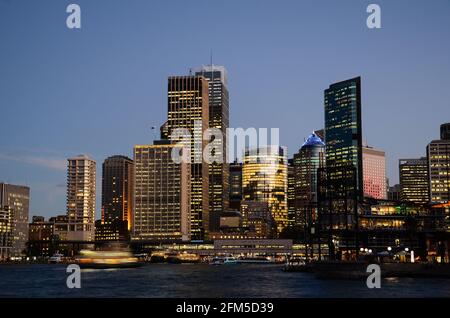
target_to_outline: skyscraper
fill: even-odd
[[[356,182],[352,187],[359,197],[362,197],[363,190],[362,153],[361,101],[361,87],[360,76],[352,79],[330,85],[325,91],[325,133],[326,155],[326,168],[335,168],[335,170],[330,172],[331,181],[336,185],[340,182],[344,184],[350,184],[341,179],[346,178],[352,181],[353,177],[348,173],[354,169]],[[341,170],[347,170],[347,173],[342,174]]]
[[[122,221],[127,223],[127,228],[131,230],[132,222],[132,212],[133,208],[132,204],[133,184],[133,162],[130,158],[123,156],[117,155],[106,158],[102,165],[102,223],[105,224],[115,221]]]
[[[323,168],[325,165],[325,143],[314,133],[312,133],[303,144],[297,154],[294,154],[294,162],[295,202],[295,212],[294,225],[310,225],[317,219],[317,173],[319,168]]]
[[[242,163],[235,162],[229,164],[230,173],[229,171],[230,197],[229,201],[230,203],[230,209],[240,211],[240,209],[242,198]]]
[[[319,198],[320,204],[319,215],[323,228],[334,229],[357,229],[358,223],[358,201],[362,199],[363,193],[362,148],[361,103],[361,88],[360,77],[351,79],[330,85],[324,92],[325,116],[326,169],[319,169]]]
[[[367,146],[362,147],[363,167],[363,176],[364,196],[373,198],[378,199],[387,199],[387,189],[386,168],[385,151],[377,149]]]
[[[401,201],[408,201],[420,204],[426,204],[429,200],[429,188],[428,167],[426,158],[422,157],[423,158],[411,159],[399,159],[400,196]]]
[[[267,202],[272,216],[276,224],[277,231],[278,235],[288,223],[287,190],[287,150],[283,147],[270,146],[247,150],[246,149],[244,157],[242,178],[243,196],[243,200],[248,201]]]
[[[446,203],[450,201],[450,123],[447,123],[440,126],[441,139],[432,141],[428,144],[426,149],[427,153],[429,184],[429,198],[431,203]]]
[[[8,259],[10,256],[12,244],[12,215],[10,207],[0,207],[0,261]]]
[[[67,180],[67,213],[69,225],[68,240],[79,241],[93,241],[95,238],[95,215],[96,193],[96,162],[85,155],[81,155],[68,159]]]
[[[167,141],[152,145],[135,145],[134,150],[134,164],[135,168],[134,189],[134,218],[132,239],[142,241],[177,241],[190,239],[190,214],[191,200],[190,193],[191,189],[190,184],[190,163],[183,162],[177,163],[171,157],[172,151],[187,151],[184,147],[171,144]]]
[[[294,163],[294,159],[293,158],[289,159],[288,158],[287,173],[287,194],[288,216],[288,226],[290,226],[294,225],[295,221],[295,210],[296,212],[295,205],[295,178]]]
[[[228,161],[226,160],[227,150],[226,130],[229,126],[229,95],[227,85],[227,75],[224,66],[208,65],[201,68],[195,75],[202,76],[209,81],[209,127],[220,129],[223,137],[220,151],[224,159],[222,163],[213,163],[209,165],[209,202],[210,226],[212,231],[217,231],[219,228],[220,214],[229,207],[229,172]]]
[[[168,78],[168,114],[167,129],[169,139],[176,141],[178,137],[186,138],[186,131],[191,135],[189,148],[190,146],[191,164],[191,232],[192,240],[204,239],[208,234],[210,227],[209,202],[209,188],[208,165],[204,159],[203,152],[208,141],[203,139],[203,135],[206,129],[209,128],[209,81],[202,76],[174,76]]]
[[[29,212],[30,190],[28,186],[15,185],[4,183],[0,183],[0,212],[1,216],[0,216],[3,229],[0,233],[3,232],[3,236],[0,240],[4,239],[4,244],[7,248],[9,245],[8,251],[5,249],[4,253],[9,253],[9,256],[18,257],[26,255],[26,243],[28,240],[28,226]]]

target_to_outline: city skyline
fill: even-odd
[[[111,155],[132,155],[133,144],[150,144],[156,138],[149,127],[162,125],[165,120],[165,84],[169,75],[186,74],[188,70],[209,63],[211,48],[215,64],[223,65],[228,69],[230,98],[230,127],[280,127],[281,145],[287,146],[290,159],[313,129],[323,129],[323,91],[331,83],[362,75],[362,89],[363,139],[376,148],[386,150],[387,170],[391,185],[398,183],[398,159],[424,157],[426,144],[439,137],[438,125],[450,120],[439,115],[445,114],[449,80],[443,76],[450,68],[448,43],[442,43],[438,35],[427,37],[428,32],[442,32],[450,22],[444,19],[431,20],[429,9],[419,3],[408,6],[379,2],[385,11],[383,28],[394,28],[394,35],[365,29],[365,3],[355,6],[327,4],[340,18],[332,18],[330,13],[309,4],[288,4],[300,16],[278,9],[273,13],[288,17],[286,24],[265,26],[268,38],[284,47],[261,51],[264,38],[255,38],[253,50],[244,40],[262,21],[257,20],[235,41],[229,37],[233,29],[218,28],[219,33],[227,40],[223,45],[209,37],[211,31],[205,31],[206,44],[200,48],[191,48],[185,57],[172,52],[162,61],[163,48],[156,54],[145,56],[153,47],[144,41],[129,39],[120,51],[124,56],[108,55],[106,50],[117,48],[118,42],[113,36],[105,38],[109,20],[118,14],[113,2],[107,16],[99,16],[100,6],[78,1],[86,14],[82,31],[72,35],[64,26],[64,15],[43,5],[29,4],[31,14],[19,4],[2,2],[0,6],[13,10],[0,10],[0,34],[10,26],[5,38],[10,49],[23,49],[14,58],[8,49],[0,53],[3,58],[0,64],[11,76],[0,79],[6,93],[0,98],[0,104],[10,106],[2,109],[6,117],[15,118],[23,111],[27,114],[22,121],[9,120],[0,128],[2,134],[13,138],[1,138],[0,173],[4,182],[29,185],[31,189],[30,215],[54,216],[65,212],[65,158],[84,153],[90,154],[98,164]],[[315,34],[332,36],[347,31],[368,47],[345,59],[346,49],[341,47],[339,52],[321,53],[311,66],[306,66],[308,59],[321,48],[302,28],[302,19],[310,22],[307,12],[326,24]],[[146,20],[146,14],[140,12],[135,23],[120,23],[111,27],[123,41],[128,31],[142,28],[140,35],[147,35],[152,25],[168,15],[168,6],[159,4],[146,12],[150,15],[161,13],[154,21]],[[224,10],[218,14],[219,20],[235,19],[238,27],[245,25],[243,19],[251,4],[242,5],[241,13],[235,15],[229,7],[214,4]],[[31,36],[36,35],[41,39],[48,39],[45,32],[49,32],[54,42],[35,50],[33,56],[26,52],[27,45],[34,45]],[[100,75],[87,82],[99,88],[94,97],[92,89],[81,82],[88,76],[85,72],[96,63]],[[12,72],[18,63],[29,63],[32,74],[42,74],[44,80],[40,82],[22,67],[15,76]],[[293,32],[287,25],[299,32],[298,43],[286,42]],[[257,11],[260,17],[269,17],[270,3]],[[239,45],[243,52],[237,56],[225,43]],[[13,19],[25,15],[25,26],[14,26]],[[18,32],[23,32],[24,43],[11,44]],[[34,32],[32,27],[40,15],[42,29]],[[29,97],[19,96],[18,86],[30,92]],[[413,20],[420,12],[425,15],[426,22]],[[129,4],[130,14],[138,11],[138,4]],[[434,5],[439,6],[443,12],[449,3],[439,2]],[[379,61],[388,57],[393,59],[385,66]],[[87,119],[83,114],[92,108],[94,113]],[[273,105],[282,110],[273,116]],[[99,219],[100,205],[96,205],[96,219]],[[116,129],[118,121],[123,121],[124,128]],[[122,79],[110,79],[118,71]],[[2,17],[6,11],[12,11],[11,17]],[[432,46],[425,52],[423,41]],[[407,33],[410,27],[417,31],[413,35]],[[102,184],[97,173],[97,189]],[[420,72],[421,78],[414,78],[414,72]],[[190,10],[198,9],[201,4],[195,4]],[[329,27],[334,24],[341,26],[334,30]],[[103,47],[99,48],[93,40],[99,41]],[[99,189],[96,202],[101,202]],[[326,60],[334,56],[334,64]],[[170,36],[172,28],[163,34]],[[150,56],[163,63],[155,63]],[[140,61],[131,63],[130,57]],[[439,45],[440,51],[431,49]],[[413,19],[401,18],[402,14]],[[88,139],[93,133],[97,138]],[[194,28],[198,22],[190,22]],[[53,18],[46,22],[45,16]],[[132,66],[129,71],[124,65]],[[134,86],[123,82],[130,81]]]

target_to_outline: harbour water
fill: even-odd
[[[170,298],[223,297],[293,298],[304,297],[354,297],[375,298],[386,297],[390,298],[401,297],[450,297],[450,279],[431,279],[391,278],[382,280],[380,289],[368,289],[365,280],[326,280],[318,279],[312,273],[283,272],[280,265],[256,264],[239,264],[216,266],[204,264],[149,264],[139,268],[121,269],[83,269],[81,273],[81,289],[69,289],[66,285],[67,274],[65,265],[34,264],[32,265],[0,265],[0,297],[166,297]]]

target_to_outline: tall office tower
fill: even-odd
[[[419,159],[400,159],[399,162],[400,194],[400,200],[413,202],[415,203],[424,204],[429,202],[429,188],[428,167],[426,158],[423,157]]]
[[[110,224],[114,221],[122,222],[126,223],[126,228],[131,229],[132,223],[133,199],[132,201],[133,189],[133,161],[125,156],[117,155],[106,158],[102,165],[102,224]]]
[[[190,141],[191,171],[191,238],[194,240],[201,240],[208,236],[210,226],[209,203],[209,187],[208,166],[202,154],[208,142],[202,138],[205,130],[209,128],[209,81],[202,76],[175,76],[168,79],[168,138],[175,141],[181,137],[184,141],[191,136]],[[184,135],[189,132],[190,136]]]
[[[9,225],[11,231],[10,234],[10,241],[11,247],[9,252],[11,257],[18,257],[26,255],[26,244],[28,240],[28,226],[29,212],[30,188],[26,186],[8,184],[4,183],[0,183],[0,210],[3,210],[3,218],[7,229],[8,226],[5,221],[8,217],[11,223]]]
[[[387,198],[387,187],[386,168],[385,151],[373,148],[365,145],[362,149],[363,165],[363,176],[364,196],[383,200]]]
[[[134,165],[135,169],[134,186],[134,217],[132,239],[140,241],[184,241],[190,239],[190,211],[191,205],[190,188],[190,163],[182,161],[178,163],[172,159],[172,151],[178,152],[187,151],[188,148],[160,141],[152,145],[135,145],[134,150]]]
[[[79,156],[68,159],[67,180],[67,213],[69,225],[69,231],[67,235],[68,240],[72,241],[93,241],[95,238],[95,215],[96,193],[96,162],[85,155],[79,155]]]
[[[277,231],[278,235],[288,223],[287,190],[287,150],[283,147],[273,146],[269,146],[245,151],[243,163],[242,181],[243,193],[243,200],[248,201],[267,202],[272,216],[276,224]]]
[[[229,176],[230,193],[229,202],[229,209],[234,210],[240,211],[240,209],[242,198],[242,163],[239,163],[235,160],[233,163],[229,164],[229,171],[230,169]]]
[[[429,198],[431,203],[446,203],[450,201],[450,123],[440,125],[441,139],[431,141],[427,146],[427,152],[429,183]]]
[[[12,213],[9,207],[0,207],[0,261],[8,259],[10,256],[12,244]]]
[[[320,208],[321,220],[328,223],[324,225],[330,229],[343,229],[356,228],[358,223],[358,201],[362,199],[363,193],[362,148],[361,111],[361,88],[360,77],[351,79],[330,85],[324,92],[325,120],[326,169],[320,170],[319,200],[324,206]]]
[[[317,218],[317,170],[325,166],[325,144],[320,137],[313,133],[306,140],[301,147],[298,153],[294,154],[294,164],[295,194],[295,215],[294,224],[300,226],[307,225],[311,226]]]
[[[288,216],[288,226],[290,226],[294,225],[295,221],[295,184],[294,163],[294,159],[292,158],[288,159],[287,174],[287,194]]]
[[[450,123],[445,123],[440,126],[440,139],[443,140],[450,140]]]
[[[222,146],[219,151],[223,154],[223,163],[213,163],[209,165],[209,203],[210,221],[211,231],[219,231],[220,216],[223,211],[229,208],[229,167],[228,160],[226,160],[227,150],[226,130],[229,126],[229,95],[227,85],[227,75],[224,66],[208,65],[201,68],[196,75],[205,77],[209,82],[209,127],[220,129],[223,137],[222,142]]]

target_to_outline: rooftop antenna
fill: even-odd
[[[214,81],[213,63],[213,51],[214,50],[210,49],[210,60],[211,76],[211,81]]]
[[[211,72],[213,69],[213,51],[214,50],[210,49],[210,60]]]
[[[151,126],[151,130],[153,134],[153,141],[157,140],[156,139],[156,127],[155,126]]]

